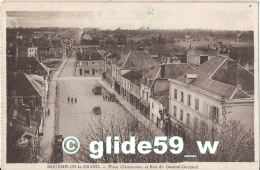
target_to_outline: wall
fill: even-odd
[[[169,89],[169,84],[168,80],[162,79],[156,79],[153,85],[153,95],[155,95],[162,91],[164,91]]]
[[[188,127],[193,128],[194,126],[194,120],[195,116],[198,119],[199,127],[200,125],[200,121],[203,121],[208,124],[209,130],[211,129],[210,127],[212,126],[212,122],[209,116],[209,107],[211,106],[215,106],[218,108],[219,112],[219,124],[214,123],[214,127],[219,128],[223,120],[222,111],[222,106],[220,102],[195,91],[189,88],[184,87],[173,82],[170,82],[170,91],[169,112],[171,117],[178,120],[179,121],[184,124],[186,124],[187,118],[187,113],[191,114],[190,115],[190,126],[185,126]],[[199,111],[195,110],[195,98],[199,99]],[[191,104],[189,107],[187,100],[187,94],[191,95]],[[174,89],[178,90],[177,100],[175,99],[174,98]],[[180,120],[180,109],[184,110],[183,111],[183,121]],[[177,115],[178,116],[174,117],[174,106],[178,107],[177,108]],[[181,90],[184,94],[183,102],[180,101],[181,95]],[[200,128],[200,127],[199,128],[198,126],[198,131]]]
[[[241,121],[241,122],[245,127],[247,129],[254,129],[254,102],[250,102],[243,104],[239,103],[235,104],[230,104],[226,105],[226,109],[227,115],[226,113],[227,120],[234,120]]]
[[[150,119],[153,123],[157,124],[157,118],[159,119],[158,126],[158,127],[163,128],[163,120],[162,122],[161,117],[159,111],[159,110],[163,110],[163,108],[162,104],[152,98],[149,99],[150,103]]]
[[[102,60],[92,60],[90,61],[78,61],[77,64],[77,75],[80,76],[101,76],[104,70],[104,61]],[[80,69],[82,69],[82,75],[80,75]],[[94,73],[93,75],[93,71],[94,69]]]

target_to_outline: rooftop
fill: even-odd
[[[167,64],[163,64],[155,66],[155,67],[146,74],[144,76],[143,82],[146,86],[150,86],[153,84],[154,80],[158,78],[162,78],[161,75],[161,67],[164,66],[165,68],[165,74],[163,78],[170,79],[174,79],[183,74],[191,70],[192,68],[192,66],[186,63],[171,63]]]
[[[101,54],[95,50],[89,50],[87,51],[83,51],[83,53],[78,53],[77,58],[79,60],[84,60],[88,61],[95,60],[103,60],[103,58]]]
[[[143,51],[131,51],[128,55],[126,60],[124,64],[123,62],[122,69],[144,69],[151,68],[153,66],[158,64],[159,63],[155,60],[145,52]]]
[[[140,86],[141,80],[143,76],[146,71],[144,70],[132,70],[122,75],[123,77],[129,80],[134,84],[138,86]]]
[[[43,87],[37,82],[31,78],[27,75],[22,72],[17,72],[13,73],[8,73],[7,76],[7,82],[8,92],[10,92],[14,90],[16,91],[16,96],[42,96],[43,92]]]
[[[230,58],[225,56],[219,56],[212,59],[206,62],[195,68],[194,68],[187,72],[187,74],[196,74],[198,77],[189,82],[189,85],[191,85],[214,94],[221,97],[221,96],[227,99],[233,99],[238,97],[241,98],[250,98],[248,93],[254,91],[254,78],[253,74],[244,69],[243,67],[236,63],[237,64],[233,66],[237,69],[232,70],[228,70],[227,62],[234,61]],[[176,78],[181,82],[186,83],[186,75],[184,74]],[[236,81],[231,82],[236,76]],[[241,85],[241,89],[236,87]]]

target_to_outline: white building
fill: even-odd
[[[37,52],[38,52],[38,48],[36,47],[29,47],[28,50],[28,57],[32,57],[37,58],[38,57]]]
[[[254,122],[254,99],[252,96],[254,89],[254,76],[249,72],[244,69],[244,68],[228,57],[216,57],[211,60],[190,71],[188,74],[185,74],[175,79],[171,79],[170,83],[169,116],[171,121],[172,133],[185,136],[186,133],[191,131],[203,136],[208,135],[212,135],[214,136],[218,129],[220,129],[224,120],[239,120],[244,124],[246,128],[253,128]]]

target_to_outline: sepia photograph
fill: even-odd
[[[2,112],[6,119],[5,125],[6,134],[4,138],[6,142],[5,151],[6,163],[44,163],[50,165],[66,163],[92,163],[95,168],[101,168],[98,163],[111,163],[115,166],[105,166],[114,169],[141,168],[123,164],[127,167],[119,167],[116,163],[171,163],[194,162],[256,162],[258,149],[255,138],[258,131],[258,98],[258,92],[255,81],[258,81],[258,29],[255,29],[258,24],[255,16],[258,6],[253,3],[127,3],[112,4],[100,3],[93,9],[94,3],[79,10],[47,10],[45,5],[44,9],[28,10],[6,10],[5,46],[6,72],[6,110]],[[185,167],[198,169],[197,165]]]

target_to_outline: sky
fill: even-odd
[[[71,9],[64,11],[57,11],[56,9],[49,11],[7,11],[7,27],[66,27],[89,28],[114,29],[120,28],[123,29],[138,29],[142,27],[145,28],[149,27],[151,29],[206,29],[229,30],[253,30],[256,19],[254,22],[254,13],[256,6],[245,3],[236,4],[220,3],[216,4],[212,3],[143,3],[115,4],[103,3],[103,5],[96,6],[92,4],[88,7],[79,9],[81,10]]]

